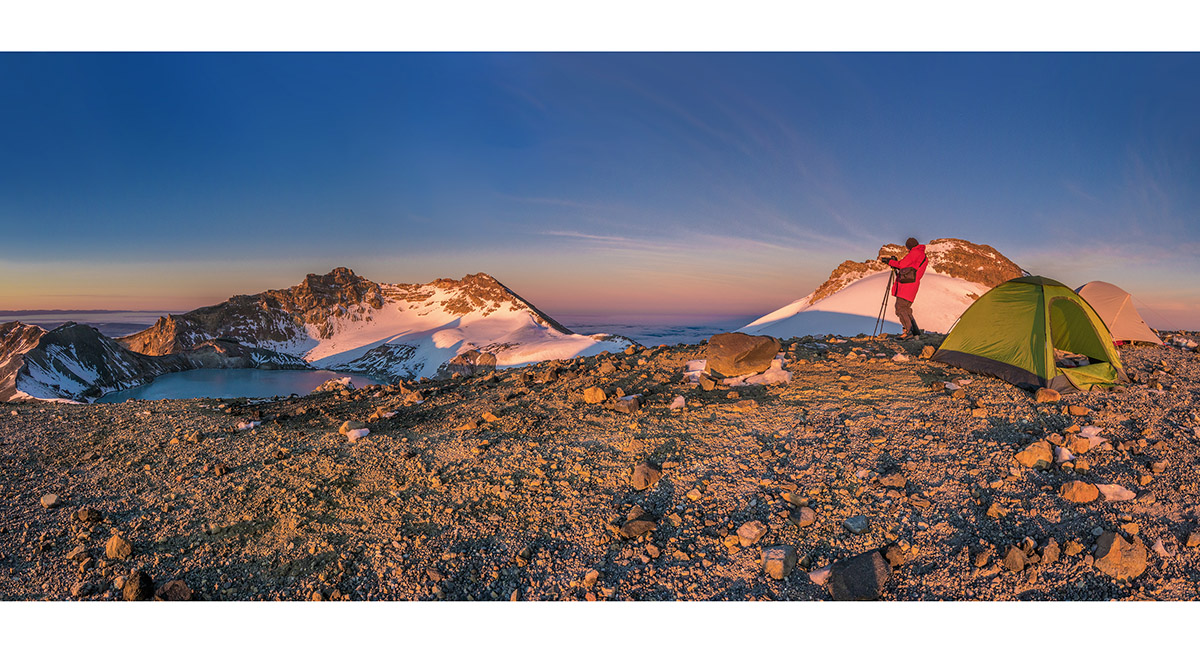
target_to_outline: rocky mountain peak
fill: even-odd
[[[990,246],[953,238],[933,239],[926,244],[925,251],[930,263],[929,271],[981,284],[990,288],[1024,274],[1020,267]],[[812,303],[829,296],[859,279],[873,273],[886,271],[888,267],[878,259],[887,256],[903,257],[908,249],[902,244],[889,243],[881,246],[875,259],[859,262],[848,260],[842,262],[813,294]]]

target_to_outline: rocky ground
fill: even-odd
[[[1200,570],[1198,480],[1200,363],[1194,350],[1144,347],[1122,349],[1137,383],[1044,403],[1006,383],[920,359],[923,346],[941,341],[933,335],[923,341],[798,339],[783,342],[793,379],[783,385],[703,388],[684,377],[685,362],[706,356],[704,346],[663,347],[532,366],[475,377],[322,393],[275,401],[186,400],[98,405],[7,403],[0,412],[0,598],[40,599],[365,600],[818,600],[847,595],[895,600],[989,600],[1196,599]],[[370,432],[352,443],[345,431],[362,428]]]

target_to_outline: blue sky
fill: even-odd
[[[1200,57],[1190,54],[0,54],[0,274],[0,309],[105,307],[180,310],[296,281],[341,264],[379,281],[420,282],[486,270],[551,314],[608,313],[710,317],[765,313],[810,292],[844,259],[868,259],[884,243],[952,236],[992,245],[1025,268],[1075,285],[1099,278],[1128,288],[1160,315],[1154,325],[1200,328]]]

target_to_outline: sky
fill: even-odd
[[[288,286],[341,265],[380,282],[422,282],[486,271],[556,318],[596,313],[642,321],[763,315],[814,290],[843,259],[871,259],[883,243],[955,237],[993,246],[1025,269],[1075,286],[1102,279],[1132,291],[1152,327],[1200,328],[1200,54],[837,53],[716,54],[624,53],[229,54],[213,53],[0,53],[0,309],[140,309],[180,312],[240,294]]]

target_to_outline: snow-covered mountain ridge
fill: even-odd
[[[229,340],[302,358],[314,367],[364,372],[387,379],[433,376],[450,365],[459,356],[472,351],[492,354],[483,363],[502,367],[622,349],[632,342],[621,337],[576,335],[486,273],[468,275],[460,280],[440,279],[424,284],[391,284],[372,282],[341,266],[324,275],[310,274],[297,286],[234,297],[224,303],[162,318],[147,330],[119,339],[131,350],[152,356],[174,353],[211,339]]]
[[[848,260],[840,264],[825,282],[810,294],[756,320],[739,330],[746,333],[771,335],[780,338],[827,334],[852,335],[872,332],[885,295],[891,269],[878,259],[885,256],[903,257],[908,250],[901,244],[884,244],[874,259],[861,262]],[[915,320],[922,329],[945,333],[972,302],[994,286],[1025,273],[1021,268],[990,246],[973,243],[965,240],[945,238],[932,240],[925,249],[929,264],[913,307]],[[886,332],[895,333],[901,330],[894,312],[894,299],[889,297],[884,311]]]

